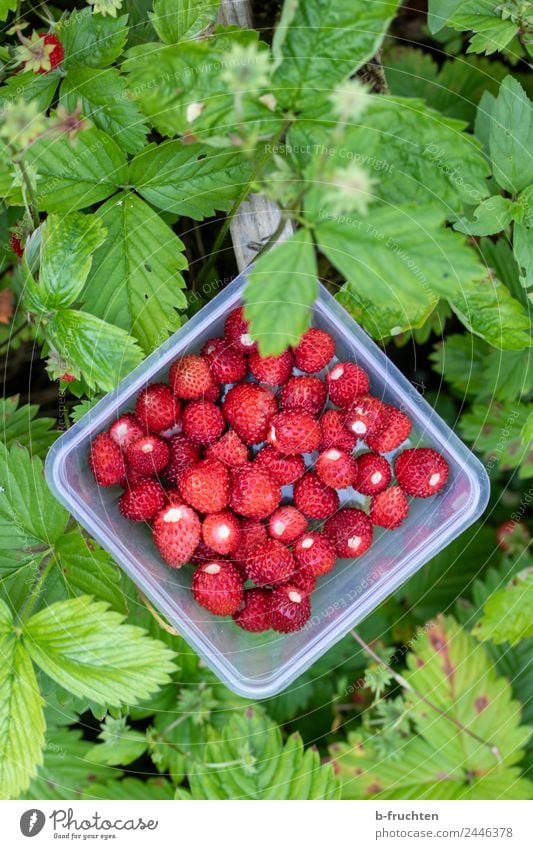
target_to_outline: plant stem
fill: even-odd
[[[26,621],[33,609],[54,562],[54,550],[50,549],[41,562],[32,588],[29,594],[18,613],[18,617],[21,623]]]
[[[386,669],[389,673],[400,686],[414,695],[425,704],[441,716],[453,724],[462,732],[474,739],[479,743],[489,749],[499,763],[501,763],[501,754],[498,747],[484,739],[469,729],[458,720],[437,706],[418,691],[400,674],[394,671],[353,629],[349,632],[353,638],[370,657],[377,663]]]
[[[161,628],[171,635],[179,637],[180,633],[175,629],[161,617],[150,602],[142,592],[138,589],[138,593],[140,597],[142,602],[147,608],[151,614],[157,622]]]

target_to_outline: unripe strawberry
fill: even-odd
[[[298,539],[307,530],[307,519],[301,512],[291,505],[283,505],[275,510],[271,516],[268,524],[270,536],[288,545]]]
[[[163,508],[166,502],[165,492],[158,482],[151,480],[145,480],[129,488],[124,492],[119,501],[119,508],[121,513],[127,518],[134,521],[148,521],[154,518],[157,513]]]
[[[120,449],[114,440],[106,433],[101,433],[94,440],[91,445],[89,456],[89,465],[94,476],[96,483],[101,486],[109,486],[118,484],[126,478],[126,466]]]
[[[178,399],[167,384],[160,383],[153,383],[145,388],[138,396],[135,408],[135,414],[139,422],[149,431],[157,433],[173,427],[179,420],[181,407]]]
[[[322,412],[324,405],[326,396],[326,392],[324,384],[318,377],[310,376],[298,376],[290,378],[283,387],[280,396],[280,408],[283,410],[296,410],[306,412],[313,416],[317,416]]]
[[[183,430],[184,435],[195,445],[210,445],[217,441],[225,429],[225,422],[221,411],[215,404],[209,401],[201,400],[196,400],[189,403],[184,409],[182,418]]]
[[[234,514],[227,510],[221,512],[208,514],[202,524],[202,537],[206,545],[213,549],[217,553],[223,555],[228,555],[238,547],[240,538],[240,523]]]
[[[257,444],[265,440],[270,421],[277,411],[277,403],[274,394],[262,386],[251,383],[241,383],[230,389],[223,403],[222,408],[225,419],[247,445]]]
[[[193,509],[186,505],[171,503],[160,511],[156,516],[153,522],[152,529],[154,541],[165,563],[175,568],[179,568],[190,560],[200,541],[201,528],[199,518]]]
[[[178,483],[179,490],[184,500],[201,513],[219,513],[227,507],[230,495],[230,480],[227,468],[217,460],[207,459],[191,465],[184,470],[180,476]]]
[[[371,545],[373,534],[372,523],[368,516],[360,510],[353,508],[343,508],[325,522],[324,532],[331,540],[335,546],[338,556],[344,558],[361,556]]]
[[[355,487],[357,479],[358,471],[357,461],[349,454],[337,448],[330,448],[320,454],[315,465],[316,472],[321,481],[329,487],[336,489],[341,489],[351,486]]]
[[[214,387],[209,365],[205,358],[195,355],[187,355],[180,358],[173,363],[169,372],[169,381],[174,394],[179,398],[190,400],[203,398],[207,392]]]
[[[295,506],[307,517],[313,519],[325,519],[331,516],[338,510],[340,502],[337,492],[323,483],[314,472],[308,472],[297,481],[294,486],[293,498]]]
[[[248,363],[250,371],[254,378],[260,382],[273,386],[280,386],[286,383],[291,376],[293,364],[293,356],[290,350],[286,350],[281,354],[277,356],[269,356],[262,358],[257,351],[250,355]]]
[[[369,390],[369,382],[367,374],[361,367],[354,363],[346,362],[339,362],[327,373],[325,378],[329,396],[332,402],[343,410],[349,410],[358,396],[367,394]]]
[[[297,368],[306,373],[313,373],[321,371],[330,361],[334,355],[335,351],[335,344],[333,339],[326,331],[315,328],[311,328],[304,333],[298,345],[294,350],[294,357]]]
[[[243,580],[237,568],[227,561],[215,560],[200,566],[193,575],[192,586],[192,591],[195,599],[200,605],[216,615],[224,616],[231,615],[239,610],[244,598]]]
[[[244,318],[242,307],[238,307],[231,312],[226,319],[224,329],[224,334],[227,341],[230,344],[237,350],[245,354],[249,354],[257,350],[257,345],[249,334],[249,324]]]
[[[127,461],[131,468],[140,473],[150,476],[156,475],[163,471],[169,462],[170,456],[170,452],[168,444],[162,438],[152,435],[146,435],[130,443],[126,450],[126,455]]]
[[[391,479],[391,468],[386,458],[373,452],[367,452],[357,457],[358,474],[355,489],[363,495],[376,495],[387,488]]]
[[[299,587],[292,583],[273,589],[270,619],[273,629],[281,633],[290,633],[301,629],[309,619],[311,612],[311,607],[309,596],[303,593]]]

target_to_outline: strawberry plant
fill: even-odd
[[[411,9],[398,1],[307,0],[251,4],[258,29],[229,25],[218,0],[92,0],[50,5],[0,0],[4,36],[0,57],[0,336],[5,386],[0,411],[0,793],[1,799],[531,798],[533,753],[530,665],[533,651],[531,557],[533,390],[531,315],[533,284],[533,118],[531,77],[532,3],[434,0]],[[210,612],[232,614],[245,632],[294,630],[307,622],[309,585],[333,568],[338,553],[351,557],[370,546],[373,524],[392,532],[406,515],[409,497],[427,497],[446,484],[448,470],[432,449],[404,450],[392,468],[381,455],[403,443],[411,427],[404,411],[374,403],[364,371],[350,361],[330,368],[325,382],[315,377],[332,359],[331,338],[308,324],[319,278],[481,458],[491,478],[491,499],[485,516],[426,565],[286,691],[257,705],[226,690],[103,550],[53,498],[43,478],[43,459],[54,440],[215,295],[238,271],[230,243],[260,194],[279,210],[270,232],[245,248],[258,256],[248,276],[243,310],[231,314],[221,338],[175,363],[166,384],[154,384],[139,395],[134,409],[93,441],[90,462],[98,485],[128,484],[116,508],[131,521],[153,521],[154,539],[168,563],[196,562],[194,595]],[[369,514],[339,507],[336,491],[356,478],[359,491],[373,500]],[[275,609],[268,607],[273,562],[289,578],[297,562],[301,581],[274,587]],[[257,585],[243,593],[241,571],[227,560],[236,544]],[[326,393],[337,408],[323,413],[319,440],[315,423]],[[315,468],[307,471],[300,451],[321,450]],[[294,483],[294,504],[280,504],[280,487]],[[179,536],[169,530],[178,510],[186,522]],[[247,446],[266,440],[252,467]],[[170,496],[151,478],[164,468]],[[325,522],[325,533],[307,529],[306,517]],[[368,450],[354,461],[354,446],[363,436]],[[279,411],[272,393],[258,384],[279,386]],[[235,384],[221,402],[218,384]],[[163,437],[180,421],[184,432]]]

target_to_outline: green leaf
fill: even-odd
[[[72,113],[81,101],[81,114],[92,121],[95,125],[105,132],[126,152],[132,154],[138,153],[144,147],[147,128],[145,120],[135,103],[128,99],[125,79],[121,77],[118,70],[114,68],[104,70],[87,68],[78,68],[69,72],[61,85],[60,102]]]
[[[30,71],[18,73],[8,78],[0,88],[0,105],[4,106],[8,102],[14,103],[22,98],[25,102],[35,101],[40,112],[44,112],[49,107],[53,100],[62,73],[58,70],[53,70],[45,74],[36,74]]]
[[[132,763],[144,754],[148,745],[146,734],[132,729],[127,723],[124,717],[116,719],[107,714],[98,738],[103,742],[92,747],[86,756],[89,760],[98,764],[104,764],[112,766],[126,766]]]
[[[522,286],[526,289],[533,287],[533,235],[531,223],[527,224],[515,223],[513,234],[514,235],[513,244],[514,255],[519,268],[519,278]],[[528,298],[533,300],[533,294],[529,293]]]
[[[35,169],[38,175],[36,186],[36,197],[39,208],[48,212],[71,212],[91,205],[106,198],[127,181],[126,155],[107,134],[96,128],[89,128],[80,133],[73,142],[65,135],[52,138],[48,137],[37,140],[26,150],[25,163]]]
[[[82,799],[125,800],[174,800],[175,787],[168,781],[163,778],[151,778],[145,781],[135,778],[128,777],[120,781],[112,781],[105,783],[97,782],[91,783],[81,795]]]
[[[65,69],[82,67],[103,68],[111,64],[121,54],[127,38],[127,14],[116,18],[93,14],[91,8],[86,8],[79,10],[75,10],[61,19],[55,26],[55,31],[63,45],[65,57],[62,64]]]
[[[220,0],[178,0],[155,0],[150,20],[160,39],[167,44],[172,44],[196,38],[201,35],[216,18]]]
[[[15,631],[15,625],[12,615],[4,602],[0,598],[0,655],[2,659],[0,666],[0,799],[18,798],[28,785],[42,759],[45,725],[42,700],[30,658]]]
[[[282,60],[274,76],[275,96],[287,108],[309,111],[313,111],[319,103],[328,99],[335,84],[353,74],[377,52],[398,6],[397,0],[388,0],[378,3],[370,3],[359,0],[306,0],[299,3],[287,28],[281,50]]]
[[[55,419],[47,417],[36,417],[39,411],[38,405],[19,405],[19,396],[15,396],[0,400],[0,439],[9,449],[13,444],[18,443],[28,448],[31,454],[43,457],[58,435],[57,431],[53,430],[56,424]]]
[[[470,0],[470,2],[461,2],[447,21],[447,25],[457,30],[464,31],[470,30],[474,32],[467,52],[492,54],[497,51],[503,51],[516,35],[518,30],[517,23],[510,18],[504,19],[501,15],[502,4],[497,0]]]
[[[441,342],[435,344],[433,353],[429,356],[434,370],[445,378],[448,383],[456,390],[460,397],[467,395],[475,395],[483,390],[486,385],[485,378],[485,365],[488,348],[484,342],[477,337],[469,334],[450,334]],[[501,352],[494,352],[497,358],[502,357]]]
[[[35,560],[40,560],[53,546],[63,532],[68,519],[68,512],[57,502],[48,489],[44,480],[42,463],[39,458],[30,456],[26,448],[16,444],[9,449],[0,442],[0,572],[9,572]]]
[[[24,625],[24,640],[28,651],[36,664],[55,681],[74,695],[87,697],[97,703],[118,706],[147,697],[168,681],[173,668],[173,653],[158,641],[146,636],[142,629],[125,623],[122,615],[109,609],[106,603],[92,600],[89,596],[82,596],[53,604],[32,616]]]
[[[523,430],[533,409],[533,404],[518,403],[514,400],[504,404],[495,402],[488,406],[484,403],[474,405],[461,419],[461,434],[473,444],[473,448],[487,458],[491,468],[498,468],[502,470],[510,470],[521,466],[520,476],[525,478],[533,476],[533,464],[531,456],[531,447],[528,441],[523,439]]]
[[[533,607],[533,571],[531,568],[518,573],[512,580],[508,587],[495,591],[486,602],[482,617],[472,632],[481,640],[491,640],[498,644],[505,642],[515,645],[521,640],[533,637],[533,621],[531,617],[531,611]]]
[[[467,235],[478,236],[490,235],[499,233],[505,229],[515,216],[519,205],[514,203],[511,200],[500,195],[496,195],[485,200],[473,211],[473,221],[468,221],[466,217],[460,218],[454,225],[455,230]]]
[[[317,269],[314,245],[310,232],[306,229],[299,229],[287,239],[274,247],[257,260],[248,274],[248,282],[244,292],[245,316],[250,322],[250,333],[258,342],[262,355],[277,355],[290,345],[295,345],[309,326],[312,306],[317,295]]]
[[[495,241],[488,238],[483,238],[479,240],[478,246],[483,263],[494,272],[496,277],[504,283],[514,297],[527,307],[527,301],[526,294],[520,283],[519,276],[519,271],[511,248],[505,239],[500,239]]]
[[[97,212],[108,231],[108,239],[94,256],[92,269],[83,296],[84,307],[95,315],[103,318],[133,335],[145,351],[149,352],[162,343],[180,324],[180,318],[176,310],[184,310],[187,304],[183,289],[185,285],[181,272],[187,265],[182,241],[151,207],[133,194],[122,194],[104,204]]]
[[[526,93],[518,81],[508,75],[501,85],[499,93],[491,109],[489,139],[490,155],[492,162],[495,179],[503,189],[515,194],[533,183],[533,106]]]
[[[136,342],[125,330],[102,320],[91,313],[70,309],[63,309],[53,315],[45,329],[47,342],[66,363],[72,365],[74,371],[78,372],[91,390],[99,388],[105,392],[113,389],[121,379],[143,360],[143,355]]]
[[[15,11],[17,7],[17,0],[0,0],[0,20],[4,21],[7,19],[9,12]]]
[[[293,800],[338,799],[339,787],[329,764],[321,767],[318,752],[309,749],[305,752],[299,733],[292,734],[283,746],[280,729],[266,717],[260,709],[250,707],[242,712],[236,712],[221,733],[214,730],[208,731],[206,745],[200,749],[201,760],[189,777],[192,798],[197,800],[234,799],[276,799]]]
[[[464,0],[428,0],[428,27],[431,33],[435,34],[447,25],[450,18],[464,2]]]
[[[159,145],[150,145],[131,161],[130,168],[130,184],[151,204],[161,209],[198,220],[214,215],[217,210],[227,211],[251,179],[251,166],[242,153],[222,151],[198,144],[185,145],[182,141],[166,141]]]

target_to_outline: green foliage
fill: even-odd
[[[80,10],[74,10],[57,23],[55,30],[63,46],[65,55],[63,66],[67,71],[72,68],[105,68],[118,58],[121,54],[125,44],[128,32],[127,27],[127,16],[120,16],[114,19],[106,16],[94,15],[91,9],[85,8]]]
[[[531,618],[531,611],[533,607],[533,573],[530,568],[515,576],[507,588],[497,590],[486,601],[482,618],[475,627],[474,632],[478,638],[484,640],[489,639],[496,643],[508,642],[514,645],[520,641],[533,636],[533,624]]]
[[[43,457],[58,434],[53,429],[55,425],[55,420],[48,417],[36,417],[40,408],[36,405],[19,405],[19,396],[0,399],[0,436],[3,443],[9,448],[16,443],[28,448],[33,455]]]
[[[215,19],[219,5],[219,0],[183,0],[178,4],[170,0],[155,0],[153,7],[154,11],[150,16],[151,23],[163,43],[171,44],[191,40],[200,36]]]

